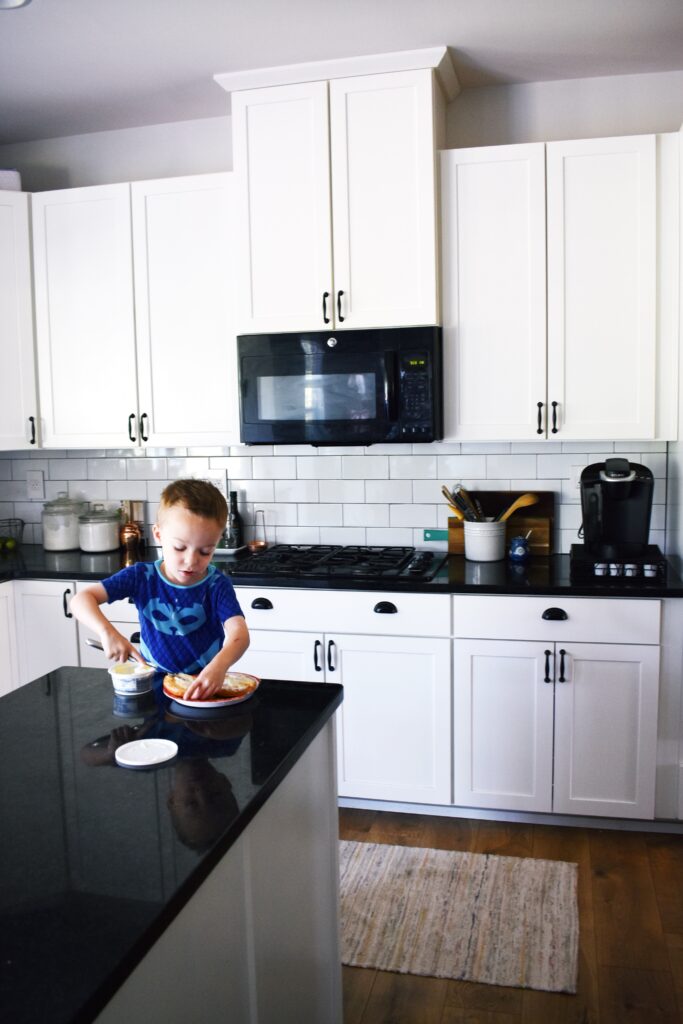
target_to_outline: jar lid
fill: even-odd
[[[82,499],[74,499],[69,497],[66,492],[60,492],[56,498],[44,503],[43,507],[44,511],[56,513],[72,512],[76,513],[80,513],[86,510],[88,506],[88,502]]]
[[[118,509],[107,509],[100,505],[94,505],[90,510],[85,512],[79,516],[79,523],[115,522],[119,522],[120,518]]]

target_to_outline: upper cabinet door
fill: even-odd
[[[543,143],[443,151],[441,157],[442,228],[444,319],[444,385],[445,437],[478,440],[536,440],[545,433],[546,374],[545,151]]]
[[[643,439],[655,437],[656,299],[656,136],[629,137],[551,143],[547,145],[548,287],[548,402],[555,405],[559,439]]]
[[[238,193],[239,219],[237,268],[239,294],[238,333],[324,329],[332,320],[332,266],[327,82],[317,82],[239,92],[232,96],[234,164]]]
[[[230,444],[238,441],[236,364],[232,262],[234,240],[232,174],[223,173],[132,183],[136,318],[141,431],[144,441],[157,446]]]
[[[120,184],[37,193],[33,197],[33,229],[36,319],[40,398],[44,445],[55,447],[118,447],[137,442],[137,398],[130,201],[129,184]]]
[[[0,317],[2,344],[2,372],[0,376],[0,449],[7,450],[30,448],[38,444],[38,408],[35,369],[31,277],[30,236],[28,205],[30,197],[25,193],[0,190]]]
[[[435,149],[432,71],[423,70],[338,79],[330,82],[330,120],[335,293],[334,298],[337,327],[364,328],[439,323],[437,299]]]

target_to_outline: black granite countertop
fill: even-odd
[[[269,799],[342,700],[342,686],[263,681],[255,696],[209,720],[175,717],[158,678],[144,708],[130,708],[130,699],[115,698],[106,669],[60,669],[0,699],[0,806],[2,837],[0,844],[0,1019],[15,1024],[75,1024],[92,1021],[261,807]],[[176,760],[152,769],[130,770],[115,765],[114,746],[141,735],[173,738],[180,748]]]
[[[580,584],[570,580],[569,556],[532,557],[527,563],[516,565],[508,561],[492,562],[467,561],[462,555],[452,555],[432,581],[410,580],[340,581],[324,579],[273,577],[239,577],[239,562],[233,564],[236,570],[230,577],[236,586],[265,587],[304,587],[309,589],[378,591],[424,593],[523,594],[606,597],[610,596],[653,597],[683,597],[683,583],[669,564],[667,580],[620,579],[612,580],[608,577]],[[23,545],[16,553],[0,555],[0,579],[100,580],[122,568],[124,563],[124,550],[101,554],[88,554],[80,551],[48,552],[36,545]],[[159,557],[158,549],[150,548],[145,556],[150,560]],[[215,564],[224,571],[229,560],[220,557]]]

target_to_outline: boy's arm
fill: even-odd
[[[244,617],[236,614],[224,623],[225,638],[223,646],[217,655],[209,662],[188,687],[184,694],[184,699],[206,699],[217,693],[223,684],[226,672],[246,651],[250,642],[249,632]]]
[[[77,593],[70,602],[70,609],[76,618],[98,636],[102,644],[106,657],[124,663],[131,655],[137,660],[144,664],[144,659],[138,651],[112,624],[101,612],[99,606],[109,600],[106,590],[101,583],[97,583]]]

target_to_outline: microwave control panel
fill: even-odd
[[[430,354],[424,351],[413,351],[400,353],[399,375],[400,379],[400,407],[399,414],[401,435],[408,439],[412,438],[419,440],[433,436],[434,429],[432,393],[432,370]]]

